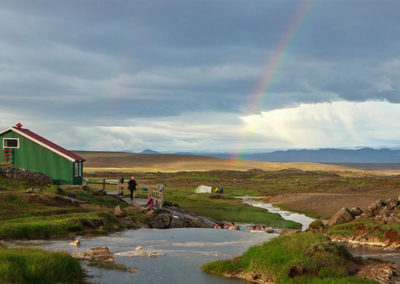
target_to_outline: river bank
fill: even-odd
[[[107,247],[115,255],[115,263],[122,263],[128,267],[133,267],[138,270],[133,274],[116,270],[104,270],[89,266],[83,261],[83,267],[89,270],[90,280],[97,283],[154,283],[158,282],[173,283],[186,283],[190,279],[190,283],[244,283],[239,280],[233,281],[204,273],[200,270],[200,266],[205,263],[216,260],[232,258],[241,254],[254,245],[260,244],[278,235],[276,234],[254,234],[243,231],[217,230],[212,229],[183,228],[166,230],[154,229],[148,229],[130,230],[99,237],[80,237],[80,247],[71,247],[68,241],[59,240],[19,241],[8,243],[9,246],[33,246],[52,251],[65,250],[72,254],[79,252],[84,252],[91,248],[98,247]],[[136,249],[140,245],[146,252],[156,252],[162,255],[158,257],[137,257]]]

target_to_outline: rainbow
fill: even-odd
[[[253,114],[261,111],[263,106],[265,106],[268,97],[269,91],[279,70],[283,63],[286,56],[296,37],[299,33],[316,0],[303,0],[297,8],[284,33],[270,55],[262,76],[260,81],[257,86],[252,96],[250,94],[247,114]],[[245,146],[250,140],[250,134],[245,134],[238,139],[238,144],[236,149],[241,149],[233,155],[232,159],[235,160],[239,168],[241,167],[241,161],[244,157],[244,151]]]

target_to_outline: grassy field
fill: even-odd
[[[79,263],[79,262],[66,252],[47,252],[43,250],[26,248],[14,248],[8,249],[0,246],[0,282],[5,283],[83,283],[83,272]]]
[[[122,204],[115,198],[97,194],[92,191],[85,192],[81,191],[67,190],[63,193],[58,193],[55,186],[35,187],[41,190],[34,193],[26,193],[26,189],[33,186],[0,177],[0,239],[43,238],[57,238],[64,237],[75,234],[100,234],[122,229],[123,227],[116,218],[111,215],[112,209],[117,205]],[[78,198],[83,198],[92,202],[78,206],[66,203],[58,198],[67,194],[73,194]]]
[[[198,199],[198,195],[194,194],[196,187],[203,184],[214,187],[224,187],[224,196],[228,197],[249,195],[266,197],[266,201],[275,204],[280,204],[286,209],[307,213],[311,216],[316,217],[328,218],[341,208],[357,206],[364,209],[377,199],[397,198],[400,194],[400,176],[385,176],[357,174],[353,173],[349,174],[321,171],[305,171],[290,169],[289,170],[269,171],[256,170],[240,171],[224,171],[220,170],[195,172],[173,172],[169,173],[159,172],[99,172],[86,175],[91,179],[107,178],[116,180],[121,177],[129,178],[131,174],[135,175],[140,187],[145,187],[150,185],[163,184],[167,185],[165,193],[168,200],[175,202],[200,213],[200,209],[196,204],[208,203],[206,201]]]
[[[358,265],[349,252],[343,246],[339,246],[333,243],[326,237],[321,234],[307,233],[296,234],[288,235],[276,238],[259,246],[254,246],[241,256],[231,260],[219,261],[203,265],[202,270],[214,274],[247,279],[256,279],[264,281],[272,281],[278,283],[376,283],[371,281],[357,279],[353,276],[358,270]]]
[[[261,169],[267,171],[274,171],[293,168],[297,169],[306,170],[341,171],[363,172],[360,170],[335,165],[301,162],[271,162],[249,161],[241,161],[211,157],[187,155],[169,154],[139,154],[120,152],[92,152],[76,151],[76,153],[85,158],[85,173],[91,173],[99,171],[138,172],[155,172],[159,171],[164,172],[191,171],[229,170],[240,170]]]

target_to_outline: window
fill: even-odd
[[[82,175],[82,163],[80,162],[75,162],[74,167],[74,176],[77,177],[81,177]]]
[[[4,138],[3,141],[3,148],[19,148],[19,139],[17,138]]]
[[[77,162],[75,162],[74,167],[74,172],[75,172],[74,176],[77,177],[79,176],[79,163]]]

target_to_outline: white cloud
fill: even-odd
[[[400,104],[396,104],[383,101],[351,102],[345,101],[338,101],[328,103],[302,104],[293,108],[274,110],[255,115],[243,116],[241,118],[246,127],[248,135],[257,134],[262,137],[257,139],[264,139],[264,147],[291,148],[289,147],[301,148],[355,146],[398,146],[400,143]],[[279,146],[274,142],[270,143],[269,140],[278,140],[283,141]],[[247,146],[251,146],[251,141]]]

